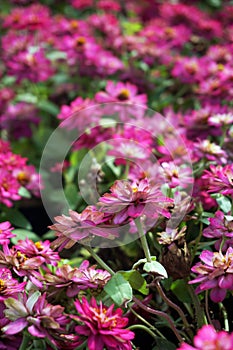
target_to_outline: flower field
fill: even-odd
[[[233,350],[233,205],[233,2],[216,0],[193,1],[109,0],[3,0],[1,4],[0,125],[0,350],[47,350],[57,349],[90,350]]]

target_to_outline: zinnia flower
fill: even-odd
[[[85,324],[77,326],[76,325],[75,330],[78,334],[86,336],[89,350],[103,350],[105,347],[109,350],[131,350],[132,346],[130,341],[134,338],[134,333],[124,328],[128,324],[128,319],[122,316],[122,310],[119,308],[114,311],[114,305],[107,307],[100,302],[100,305],[97,305],[96,300],[92,297],[90,304],[84,296],[81,302],[77,300],[75,306],[80,316],[73,316],[74,319]]]
[[[10,238],[12,238],[16,236],[16,235],[13,234],[12,231],[14,228],[12,227],[10,222],[7,221],[5,222],[0,223],[0,244],[2,245],[11,243],[10,242]]]
[[[159,214],[169,218],[170,214],[166,206],[173,204],[173,200],[162,195],[161,191],[155,186],[151,186],[148,180],[146,178],[136,182],[131,182],[127,180],[119,180],[115,181],[114,185],[110,189],[111,193],[105,193],[99,200],[99,204],[103,212],[108,213],[114,214],[113,222],[116,224],[122,224],[130,219],[134,219],[142,215],[147,215],[152,218],[155,218]]]
[[[189,345],[186,343],[182,343],[182,345],[176,350],[232,350],[233,348],[233,333],[230,334],[224,331],[216,332],[216,331],[212,325],[205,325],[199,330],[198,330],[197,334],[194,338],[194,347]]]
[[[6,316],[11,322],[5,326],[2,330],[5,334],[10,335],[16,334],[20,332],[27,327],[28,331],[32,336],[40,338],[49,338],[53,343],[53,334],[65,332],[65,326],[69,323],[69,319],[63,314],[64,307],[57,305],[52,305],[47,302],[45,292],[42,296],[38,291],[29,296],[28,298],[26,294],[18,294],[18,300],[13,298],[8,298],[5,302],[6,308],[4,312]]]
[[[197,294],[201,292],[206,290],[211,289],[210,296],[211,300],[215,302],[219,302],[223,301],[226,296],[228,290],[233,290],[233,248],[229,247],[226,252],[225,255],[220,252],[213,252],[206,250],[202,251],[200,255],[200,259],[203,263],[198,263],[190,269],[198,275],[195,279],[189,282],[190,284],[199,283],[201,284],[195,289]]]

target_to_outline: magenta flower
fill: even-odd
[[[27,283],[28,282],[24,282],[20,283],[15,279],[13,278],[10,270],[6,268],[1,268],[0,271],[0,302],[10,297],[11,296],[16,297],[18,293],[22,292],[24,290]]]
[[[226,296],[228,290],[233,290],[233,248],[229,247],[226,252],[225,255],[220,252],[213,252],[206,250],[202,251],[200,255],[200,260],[203,261],[198,263],[191,268],[192,272],[196,273],[197,277],[193,280],[189,282],[191,284],[200,283],[196,290],[197,294],[201,292],[206,290],[211,289],[210,296],[211,300],[215,302],[219,302],[223,301]]]
[[[37,256],[30,258],[29,258],[24,254],[19,251],[14,247],[10,248],[6,245],[3,246],[3,251],[0,251],[0,268],[9,268],[9,269],[14,271],[18,276],[27,276],[33,283],[39,287],[42,287],[41,283],[39,283],[35,276],[37,276],[39,267],[45,262],[45,258],[41,256]]]
[[[17,201],[21,198],[19,194],[18,193],[20,186],[16,179],[13,177],[11,173],[3,169],[1,169],[0,174],[0,202],[4,204],[8,207],[14,206],[13,205],[13,201]]]
[[[228,333],[224,331],[216,332],[216,331],[212,325],[205,325],[200,329],[198,330],[197,334],[194,338],[194,347],[189,345],[186,343],[182,343],[180,347],[176,350],[232,350],[233,348],[233,333]]]
[[[164,197],[159,189],[155,186],[151,186],[147,179],[144,179],[137,182],[131,182],[127,180],[117,180],[110,189],[110,193],[105,193],[99,200],[99,204],[101,207],[101,211],[111,214],[114,214],[113,222],[116,224],[121,224],[128,221],[130,219],[134,219],[142,215],[147,215],[151,218],[157,217],[158,214],[162,215],[169,218],[170,214],[167,207],[173,203],[172,199]]]
[[[136,86],[129,83],[125,83],[119,82],[115,84],[114,82],[110,81],[108,81],[105,90],[107,91],[105,92],[98,92],[95,96],[95,100],[100,103],[113,102],[125,102],[133,104],[144,105],[148,104],[147,103],[147,96],[144,94],[138,95],[138,90]]]
[[[173,162],[163,162],[161,165],[160,170],[161,174],[165,179],[167,183],[170,188],[174,188],[178,186],[185,188],[193,182],[192,173],[190,168],[188,167],[175,165]]]
[[[225,251],[229,246],[231,246],[233,242],[233,218],[228,216],[225,216],[223,212],[219,211],[217,211],[214,217],[208,219],[210,223],[208,227],[203,230],[203,236],[209,238],[214,238],[219,240],[215,243],[215,249],[219,249],[220,246],[223,239],[224,243],[221,250]]]
[[[70,210],[69,213],[70,216],[66,216],[64,215],[55,217],[56,223],[48,228],[55,230],[59,238],[52,243],[52,247],[55,248],[60,247],[60,249],[66,248],[68,249],[78,241],[82,243],[86,243],[91,241],[95,235],[97,236],[109,239],[112,239],[118,236],[118,230],[114,225],[110,224],[110,220],[113,215],[105,214],[93,206],[88,206],[80,214],[74,211]]]
[[[43,258],[44,262],[44,263],[49,264],[56,266],[58,261],[60,260],[58,253],[53,251],[50,247],[50,241],[47,240],[43,242],[39,241],[35,243],[31,240],[27,238],[24,240],[19,240],[15,246],[14,247],[16,250],[29,258],[34,258],[39,257]]]
[[[6,309],[4,311],[6,318],[12,321],[1,330],[8,335],[13,335],[18,333],[27,327],[28,331],[32,336],[40,338],[49,338],[53,343],[53,336],[57,334],[65,332],[65,326],[69,323],[69,319],[64,314],[64,307],[57,305],[52,305],[47,302],[45,292],[41,297],[38,291],[27,297],[26,294],[18,294],[18,300],[13,298],[9,298],[5,300]]]
[[[109,350],[119,349],[120,350],[131,350],[132,346],[130,341],[134,338],[134,333],[124,328],[128,324],[128,319],[122,316],[122,310],[118,308],[114,312],[114,304],[109,307],[103,305],[101,301],[99,306],[94,298],[92,298],[89,304],[87,300],[84,296],[82,299],[82,303],[78,300],[75,302],[75,306],[78,312],[79,316],[73,316],[74,319],[85,324],[77,326],[76,325],[75,330],[78,334],[83,335],[87,337],[87,342],[89,350],[103,350],[105,347]]]
[[[202,158],[206,158],[206,159],[211,161],[215,161],[219,163],[226,163],[226,158],[227,156],[224,150],[222,150],[220,146],[216,144],[211,142],[207,139],[194,144],[195,146],[194,151],[193,149],[194,158],[195,160],[199,160]]]
[[[13,234],[12,231],[14,228],[12,227],[10,222],[7,221],[5,222],[0,223],[0,244],[2,245],[11,243],[10,242],[10,238],[12,238],[16,236],[16,235]]]
[[[45,273],[45,278],[47,285],[54,288],[50,294],[56,294],[60,291],[65,290],[67,297],[73,297],[78,294],[80,290],[93,289],[102,289],[111,277],[111,276],[106,270],[96,269],[96,266],[89,266],[89,261],[84,260],[79,268],[73,268],[69,265],[64,265],[60,267],[56,270],[55,274],[49,273]]]
[[[208,192],[213,193],[220,193],[224,195],[228,195],[233,196],[233,164],[229,164],[223,167],[219,165],[218,166],[210,165],[210,170],[206,170],[204,173],[203,178],[204,179],[208,180],[209,184]]]

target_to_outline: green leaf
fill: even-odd
[[[48,100],[42,100],[44,101],[40,101],[37,103],[37,107],[41,110],[50,114],[54,116],[57,116],[59,112],[59,109],[56,104],[55,104]]]
[[[30,223],[21,212],[16,209],[12,208],[7,208],[5,209],[4,210],[4,219],[5,219],[11,222],[12,225],[23,228],[29,230],[33,229]]]
[[[75,184],[69,183],[71,184],[67,184],[64,190],[65,195],[69,205],[70,209],[75,210],[79,202],[80,198],[79,197],[77,188]]]
[[[171,288],[172,291],[179,300],[184,303],[191,303],[192,301],[192,300],[188,291],[187,286],[184,280],[178,279],[172,283]]]
[[[35,104],[38,102],[38,97],[34,95],[33,94],[28,92],[29,93],[18,94],[16,97],[16,101],[24,102],[28,103]]]
[[[226,197],[221,195],[216,197],[216,200],[220,208],[224,213],[228,213],[231,209],[232,205],[230,200]]]
[[[13,244],[17,244],[18,240],[24,240],[26,237],[30,239],[35,242],[38,241],[40,241],[40,237],[35,233],[27,230],[20,229],[16,229],[11,232],[17,236],[15,238],[14,236],[11,240]]]
[[[47,54],[47,58],[51,60],[52,61],[54,61],[60,59],[65,59],[67,58],[67,54],[65,52],[59,51],[53,51]]]
[[[18,190],[18,194],[22,197],[27,198],[31,198],[31,193],[24,187],[20,187],[19,192]]]
[[[149,293],[149,288],[148,290],[146,281],[139,272],[140,271],[133,270],[129,270],[131,271],[125,271],[121,272],[121,273],[125,279],[129,282],[132,288],[140,292],[145,295],[148,295]]]
[[[132,288],[129,282],[118,272],[111,279],[105,286],[104,288],[105,292],[109,295],[114,302],[115,303],[120,306],[126,302],[131,301],[133,296],[132,289]]]
[[[153,262],[148,262],[144,264],[143,269],[145,271],[149,273],[155,273],[159,275],[164,278],[168,278],[168,276],[166,271],[162,264],[156,261],[151,261]]]

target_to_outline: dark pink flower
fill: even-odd
[[[98,92],[95,96],[95,100],[100,103],[113,102],[126,102],[131,104],[146,105],[147,103],[147,96],[144,94],[138,94],[138,90],[136,86],[132,84],[128,83],[123,83],[121,82],[115,83],[111,81],[108,81],[105,90],[107,92]]]
[[[204,174],[202,178],[208,181],[208,192],[213,193],[220,193],[224,195],[228,195],[233,196],[233,164],[229,164],[225,166],[217,165],[219,166],[210,165],[210,170],[205,170]]]
[[[17,250],[14,246],[10,248],[6,245],[3,246],[3,251],[0,251],[0,268],[6,268],[6,267],[13,271],[19,276],[26,276],[35,284],[39,287],[42,287],[41,282],[40,284],[34,276],[38,274],[38,271],[41,265],[44,264],[45,260],[42,256],[37,256],[30,258],[29,258],[24,254]]]
[[[44,6],[40,4],[34,4],[24,8],[23,6],[22,8],[18,7],[13,9],[11,13],[4,18],[4,22],[3,26],[7,28],[12,28],[18,30],[26,29],[31,30],[36,30],[41,29],[48,28],[50,24],[50,16],[48,7]]]
[[[13,234],[12,231],[14,228],[12,227],[10,222],[7,221],[5,222],[0,223],[0,244],[2,245],[11,243],[10,242],[10,238],[12,238],[16,236],[16,235]]]
[[[10,270],[6,268],[1,268],[0,271],[0,302],[12,296],[16,297],[18,293],[20,293],[25,290],[25,285],[26,287],[27,282],[24,282],[20,283],[15,279],[13,278]]]
[[[117,180],[110,189],[110,193],[105,193],[99,200],[99,204],[101,207],[101,211],[111,214],[114,214],[113,222],[116,224],[121,224],[128,221],[130,218],[134,219],[142,215],[147,215],[151,218],[162,215],[168,218],[170,217],[170,213],[166,207],[172,204],[173,200],[164,196],[158,187],[150,185],[149,181],[146,178],[141,180],[133,182],[126,180]]]
[[[48,228],[55,230],[59,238],[52,243],[52,247],[54,248],[59,246],[61,249],[70,247],[76,243],[76,241],[80,241],[82,243],[89,242],[95,237],[93,236],[98,236],[109,239],[112,239],[118,236],[118,231],[110,222],[112,215],[106,215],[93,206],[89,206],[80,213],[70,210],[69,212],[69,216],[62,215],[62,216],[55,217],[56,223]]]
[[[194,347],[189,345],[186,343],[182,343],[180,347],[176,350],[231,350],[233,347],[233,333],[228,333],[225,331],[216,332],[216,331],[212,325],[204,325],[201,329],[200,328],[194,338]]]
[[[194,144],[193,154],[194,160],[199,160],[202,158],[204,158],[211,161],[215,161],[219,163],[226,163],[227,154],[226,153],[220,146],[206,139],[207,140],[202,140]]]
[[[219,302],[223,301],[226,296],[228,290],[233,290],[233,248],[229,247],[224,255],[222,252],[213,252],[206,250],[202,251],[200,255],[200,260],[203,261],[198,263],[191,268],[192,272],[196,273],[197,277],[193,280],[189,282],[191,284],[200,283],[196,290],[196,293],[211,289],[210,296],[211,300],[215,302]]]
[[[60,260],[58,253],[53,251],[50,247],[50,242],[49,240],[43,241],[39,241],[35,243],[31,240],[27,238],[24,240],[19,240],[15,246],[13,247],[19,252],[20,252],[29,258],[41,257],[43,258],[45,263],[48,264],[52,264],[50,265],[56,266],[58,261]]]
[[[0,174],[0,202],[4,204],[9,207],[13,206],[13,201],[17,201],[21,198],[19,194],[18,193],[20,186],[17,180],[13,177],[11,173],[5,170],[1,169]]]
[[[100,302],[100,305],[97,305],[96,301],[93,297],[89,304],[87,300],[84,296],[81,302],[77,300],[75,306],[78,312],[79,316],[73,316],[74,319],[83,323],[83,325],[77,326],[75,328],[76,332],[87,337],[87,342],[89,350],[103,350],[105,347],[109,350],[119,349],[120,350],[132,350],[131,340],[134,338],[134,333],[124,328],[128,324],[128,319],[122,316],[122,310],[118,308],[119,309],[114,310],[114,305],[107,307]]]
[[[55,274],[50,273],[46,273],[45,276],[46,284],[51,287],[49,290],[50,291],[49,295],[58,293],[60,291],[65,291],[68,297],[73,297],[78,294],[80,290],[93,289],[102,289],[111,277],[111,276],[106,270],[96,269],[96,266],[89,266],[89,262],[85,259],[79,267],[72,268],[70,265],[64,265],[60,267],[56,270]]]
[[[53,337],[66,332],[65,328],[69,321],[69,320],[64,313],[64,307],[57,305],[52,305],[47,302],[45,292],[42,296],[38,291],[31,295],[21,294],[18,295],[18,300],[13,298],[9,298],[4,301],[6,306],[5,315],[11,322],[1,329],[6,335],[13,335],[18,333],[27,328],[29,333],[33,336],[39,338],[47,338],[54,343]]]

